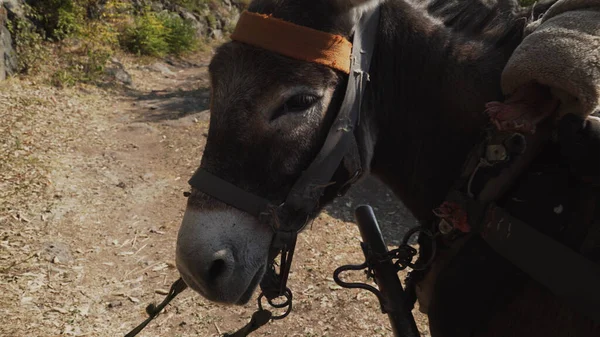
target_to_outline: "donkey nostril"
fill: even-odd
[[[222,259],[217,259],[212,262],[212,263],[209,269],[208,276],[209,281],[213,281],[217,279],[219,276],[223,274],[226,269],[226,262]]]

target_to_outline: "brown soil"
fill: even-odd
[[[208,125],[208,98],[206,66],[210,55],[204,55],[190,62],[177,62],[167,66],[169,70],[123,62],[135,81],[132,88],[120,90],[83,86],[60,90],[25,79],[13,79],[0,84],[0,211],[0,336],[121,336],[145,319],[145,305],[163,300],[164,293],[178,276],[174,263],[176,235],[185,207],[183,192],[188,190],[187,180],[200,162]],[[414,221],[384,186],[369,178],[333,204],[300,237],[288,285],[294,292],[294,310],[287,319],[270,323],[250,336],[392,336],[386,315],[381,314],[376,297],[366,291],[342,289],[333,282],[332,275],[335,268],[344,264],[362,262],[359,233],[353,222],[352,211],[356,205],[366,202],[374,206],[388,242],[395,243]],[[243,307],[213,305],[188,289],[176,298],[139,336],[216,336],[224,332],[232,332],[246,324],[255,308],[255,300]],[[425,316],[415,313],[423,336],[429,336]],[[353,280],[364,280],[364,274],[356,272]]]

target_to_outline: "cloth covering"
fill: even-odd
[[[572,113],[585,118],[600,108],[600,0],[559,0],[540,18],[527,25],[524,32],[524,39],[511,56],[502,74],[501,85],[505,95],[509,96],[524,86],[535,82],[550,87],[553,95],[560,100],[559,117]]]

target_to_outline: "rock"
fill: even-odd
[[[157,62],[147,68],[150,70],[155,71],[160,73],[166,76],[174,76],[175,74],[174,72],[170,70],[166,64],[159,62]]]
[[[206,35],[208,28],[206,24],[205,25],[204,20],[199,20],[197,16],[190,12],[180,7],[179,6],[178,11],[178,12],[181,18],[187,21],[193,26],[196,31],[196,35],[199,39],[200,38]]]
[[[156,128],[146,123],[140,122],[133,122],[128,125],[125,129],[126,131],[131,132],[142,134],[155,134],[159,132]]]
[[[0,7],[0,80],[4,80],[8,76],[12,75],[17,72],[18,68],[17,57],[15,50],[13,49],[12,40],[10,33],[6,27],[6,25],[8,18],[7,11],[4,7]]]
[[[8,12],[9,16],[12,19],[14,15],[15,16],[19,18],[24,18],[23,0],[3,0],[2,3]]]
[[[223,34],[222,30],[218,29],[215,29],[211,31],[210,37],[216,40],[219,40],[223,38]]]
[[[43,254],[45,259],[54,263],[63,263],[61,264],[67,263],[73,261],[73,257],[72,257],[69,246],[61,242],[45,242],[43,245]]]
[[[5,80],[7,72],[6,67],[6,65],[3,59],[4,59],[5,55],[4,40],[4,33],[2,29],[5,27],[0,27],[0,57],[2,57],[2,59],[0,59],[0,81],[1,81]]]
[[[111,58],[110,63],[105,69],[105,72],[115,80],[126,85],[131,85],[133,82],[130,74],[126,71],[124,66],[120,63],[118,59],[114,58]]]
[[[113,302],[109,302],[107,306],[109,307],[107,308],[114,308],[119,307],[123,305],[122,302],[123,301],[111,301]]]

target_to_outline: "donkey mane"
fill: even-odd
[[[483,36],[491,42],[495,40],[500,41],[504,38],[514,36],[514,20],[521,20],[516,15],[517,11],[520,7],[515,0],[505,0],[493,1],[477,0],[471,1],[449,0],[432,0],[427,2],[427,9],[430,15],[440,18],[446,26],[451,27],[454,31],[462,33],[466,35],[479,37]]]
[[[371,86],[364,99],[371,105],[373,124],[377,131],[374,160],[371,164],[372,172],[390,186],[418,219],[424,221],[432,217],[431,209],[440,203],[456,177],[471,145],[475,143],[485,120],[483,113],[485,102],[502,99],[502,93],[499,85],[501,72],[509,57],[522,38],[522,30],[527,20],[514,14],[518,8],[507,0],[501,0],[490,6],[478,0],[468,1],[445,1],[439,0],[411,2],[393,0],[383,3],[377,44],[371,71]],[[392,129],[391,125],[402,126],[402,133]],[[399,161],[399,156],[412,159],[410,163]]]

